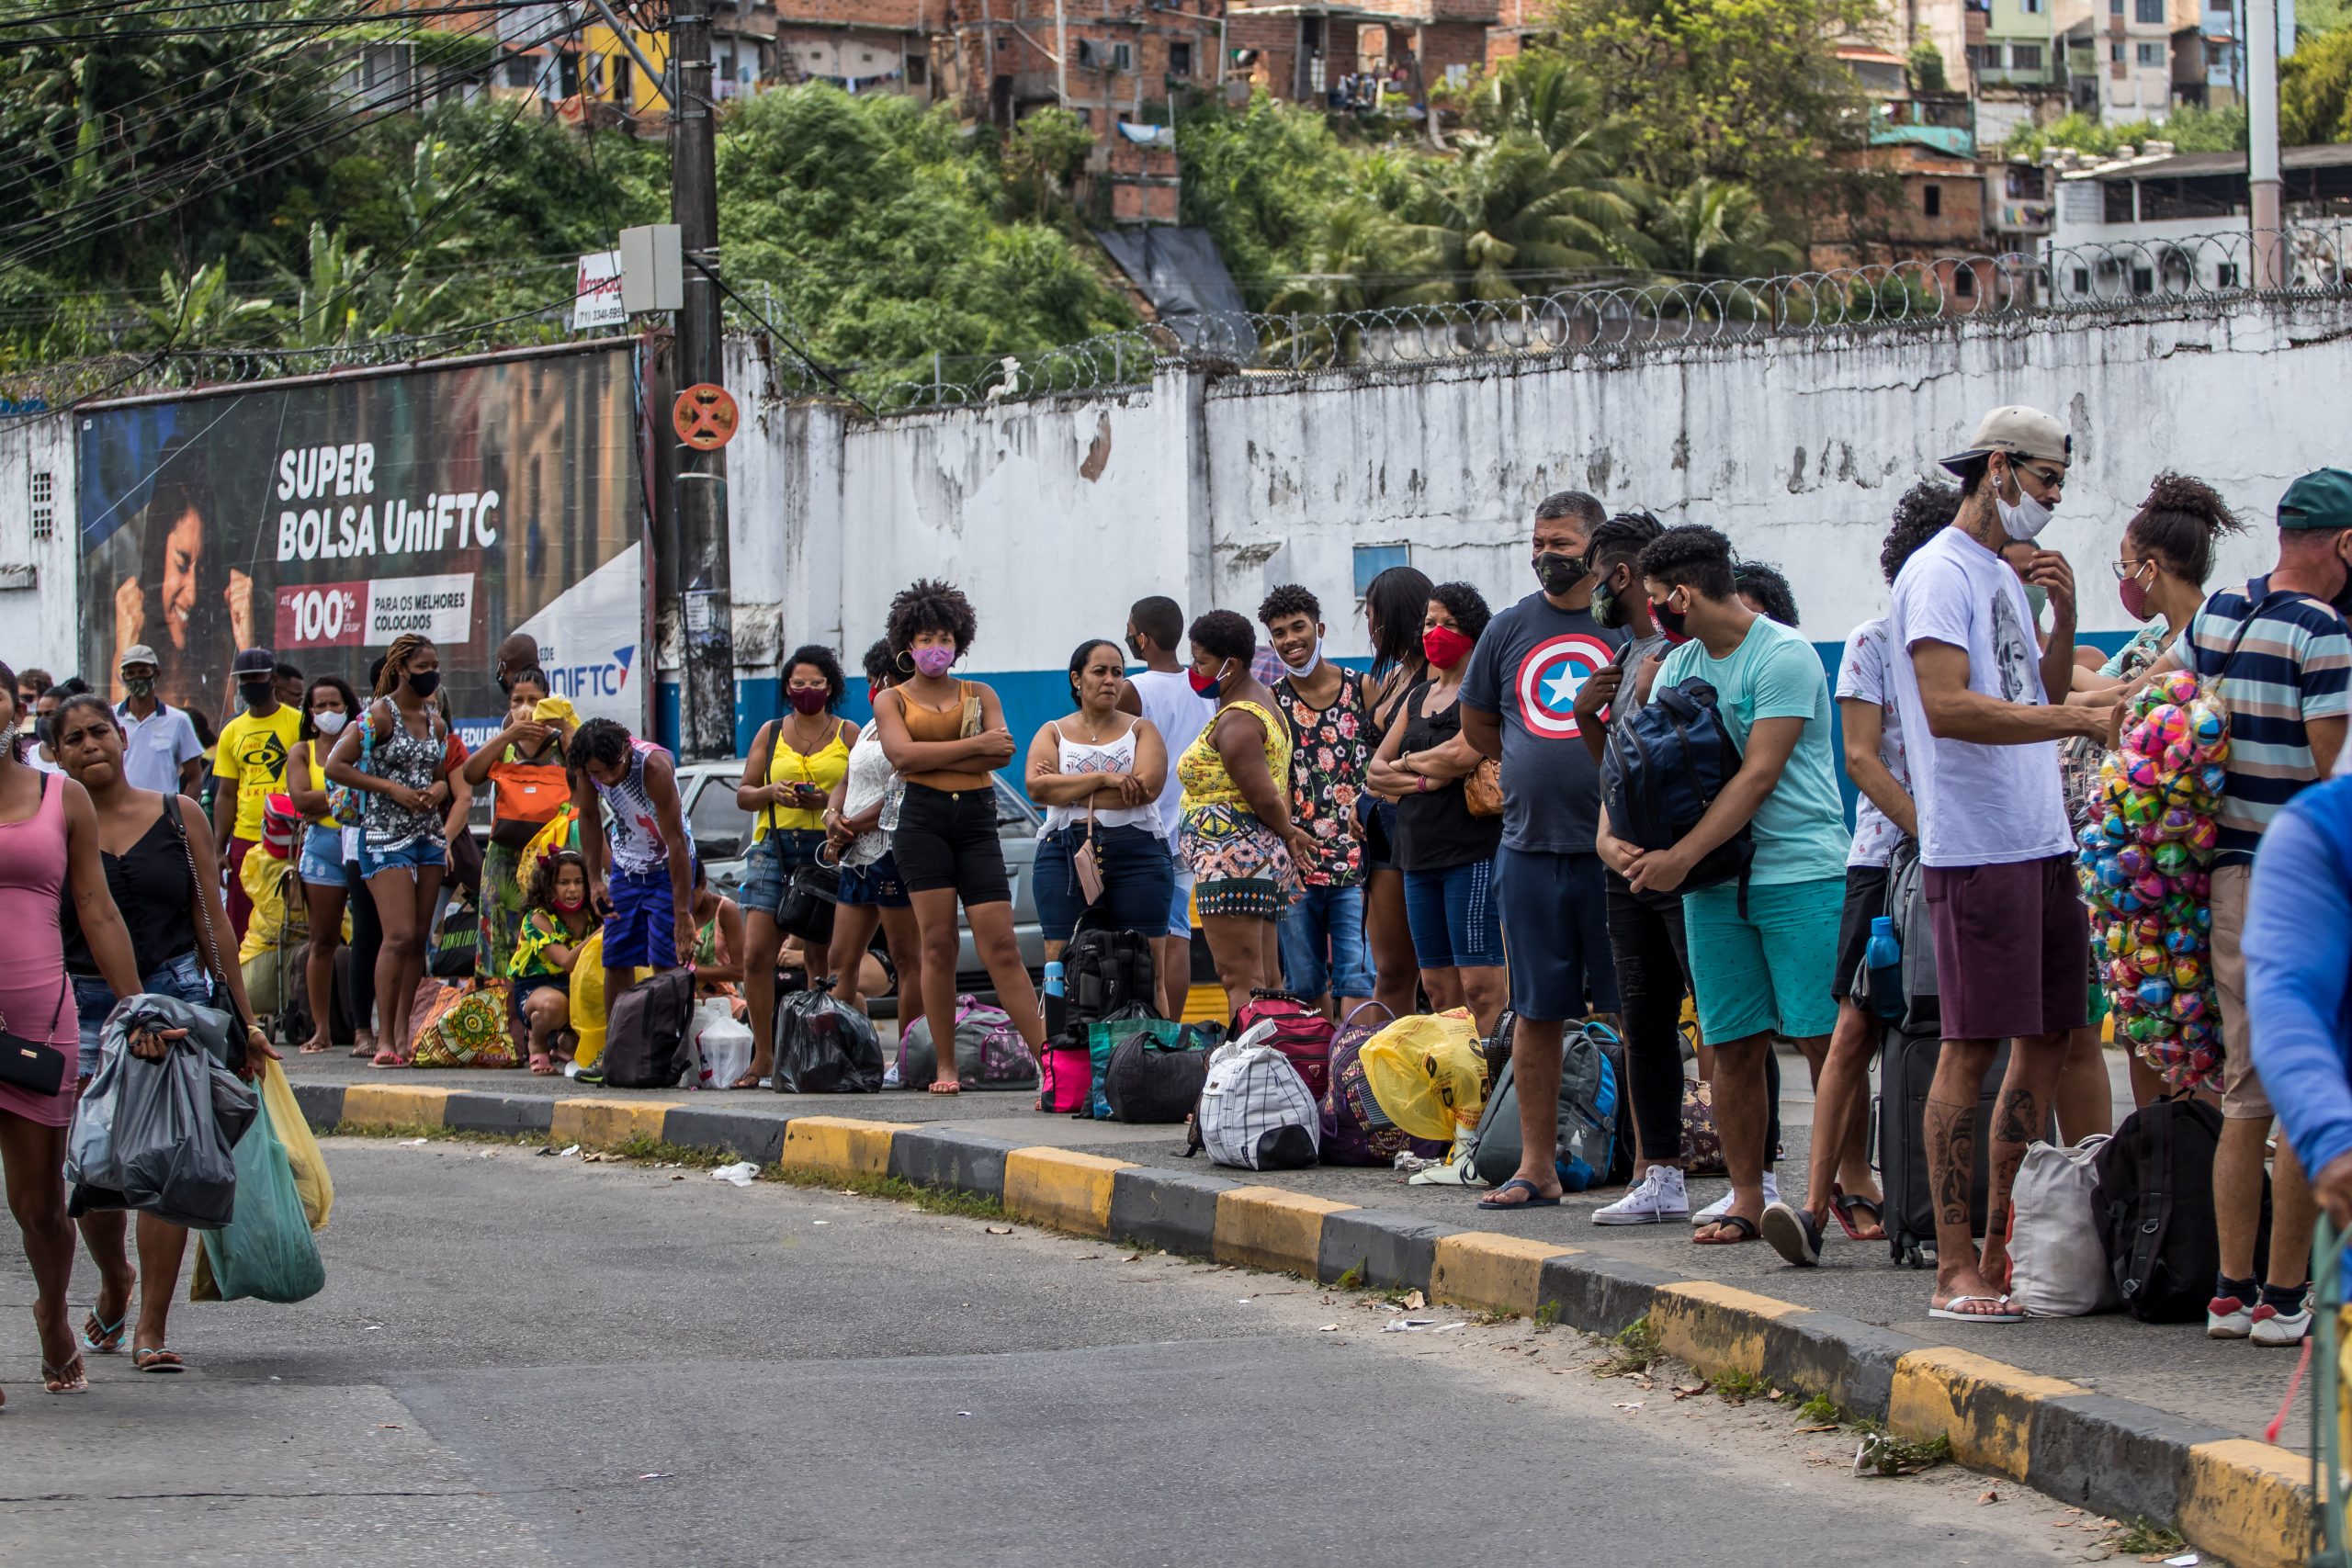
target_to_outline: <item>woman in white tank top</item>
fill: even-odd
[[[1047,956],[1057,957],[1082,915],[1111,930],[1129,930],[1153,940],[1166,935],[1176,875],[1158,801],[1169,765],[1166,747],[1152,722],[1119,712],[1116,705],[1125,682],[1124,659],[1116,644],[1100,639],[1082,644],[1072,655],[1069,672],[1077,711],[1039,728],[1028,750],[1027,792],[1046,812],[1032,878]],[[1080,861],[1089,845],[1101,885],[1100,897],[1090,898]]]

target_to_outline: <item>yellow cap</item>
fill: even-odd
[[[568,698],[551,695],[538,700],[533,711],[533,717],[536,722],[567,725],[575,725],[579,722],[576,709]]]

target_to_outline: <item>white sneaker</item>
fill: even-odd
[[[1690,1213],[1684,1173],[1679,1168],[1653,1165],[1646,1168],[1640,1181],[1621,1199],[1592,1213],[1593,1224],[1608,1225],[1651,1224],[1683,1218]]]
[[[1690,1215],[1690,1224],[1695,1228],[1714,1224],[1729,1212],[1733,1201],[1733,1193],[1727,1190],[1724,1195],[1698,1213]],[[1768,1171],[1762,1178],[1764,1201],[1768,1206],[1781,1201],[1775,1174]]]
[[[2292,1314],[2283,1313],[2266,1303],[2256,1305],[2249,1315],[2250,1327],[2247,1336],[2253,1344],[2267,1346],[2293,1346],[2301,1344],[2309,1334],[2312,1314],[2307,1295],[2301,1307]]]

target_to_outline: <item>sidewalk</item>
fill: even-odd
[[[1691,1341],[1668,1347],[1706,1367],[1742,1364],[1901,1425],[1907,1369],[1936,1363],[1928,1425],[1951,1431],[1962,1458],[2120,1516],[2178,1520],[2195,1541],[2198,1515],[2234,1518],[2226,1538],[2199,1541],[2239,1564],[2301,1560],[2309,1394],[2300,1395],[2280,1437],[2291,1453],[2255,1443],[2284,1397],[2296,1356],[2205,1337],[2197,1325],[2147,1325],[2121,1314],[2007,1325],[1939,1322],[1926,1317],[1932,1274],[1890,1264],[1884,1245],[1832,1240],[1822,1269],[1791,1269],[1765,1245],[1695,1247],[1686,1227],[1599,1227],[1589,1214],[1615,1193],[1572,1195],[1560,1208],[1524,1213],[1479,1213],[1476,1189],[1408,1186],[1391,1170],[1331,1168],[1254,1174],[1183,1158],[1183,1130],[1041,1115],[1023,1094],[786,1096],[770,1092],[615,1091],[525,1073],[378,1071],[340,1053],[287,1062],[312,1120],[554,1132],[565,1141],[616,1143],[636,1130],[676,1143],[723,1144],[766,1164],[785,1151],[789,1121],[795,1163],[838,1166],[986,1190],[1047,1224],[1331,1278],[1361,1263],[1369,1281],[1426,1287],[1436,1297],[1532,1313],[1551,1301],[1566,1324],[1607,1332],[1672,1304]],[[1784,1195],[1800,1195],[1812,1107],[1804,1062],[1783,1057]],[[1695,1181],[1693,1207],[1719,1194],[1722,1181]],[[1059,1150],[1100,1159],[1057,1160],[1021,1150]],[[858,1122],[910,1127],[903,1134],[847,1126]]]

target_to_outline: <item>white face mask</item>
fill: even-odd
[[[1318,637],[1315,646],[1304,665],[1295,666],[1283,661],[1283,667],[1288,675],[1295,679],[1304,679],[1312,674],[1322,660],[1324,639]]]
[[[348,716],[340,711],[322,711],[312,715],[313,727],[322,735],[332,737],[337,735],[345,726]]]
[[[2052,509],[2029,491],[2013,467],[2009,474],[2018,489],[2019,499],[2015,504],[2004,499],[1996,487],[1994,497],[1998,515],[2007,537],[2020,541],[2031,541],[2044,529],[2052,517]]]

